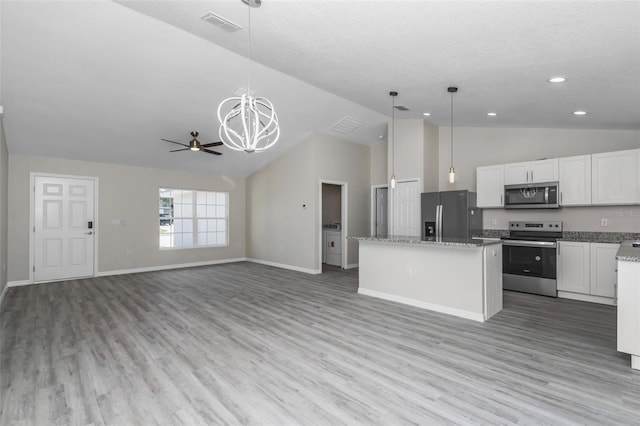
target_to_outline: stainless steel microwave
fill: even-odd
[[[558,182],[547,182],[545,183],[521,184],[509,185],[505,185],[505,208],[510,209],[556,208],[559,208]]]

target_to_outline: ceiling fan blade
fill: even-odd
[[[182,149],[172,150],[168,152],[175,152],[187,150],[190,150],[190,148],[184,148]]]
[[[211,154],[218,155],[222,155],[222,153],[210,150],[204,148],[200,148],[202,149],[200,150]]]
[[[160,139],[163,141],[164,141],[180,145],[185,146],[189,147],[188,146],[188,145],[181,143],[170,140],[164,139]]]
[[[201,144],[201,147],[211,147],[223,145],[223,143],[221,142],[211,142],[213,143]]]

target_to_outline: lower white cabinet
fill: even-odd
[[[616,298],[617,273],[617,265],[616,256],[619,246],[618,244],[604,243],[590,243],[591,285],[591,294],[605,297]]]
[[[588,294],[590,293],[590,258],[589,249],[590,243],[580,242],[573,242],[559,241],[557,249],[557,285],[558,291],[563,291]]]
[[[333,231],[325,230],[324,233],[323,245],[324,243],[323,252],[323,260],[326,264],[338,266],[342,266],[342,239],[340,231]]]
[[[559,297],[564,297],[600,303],[616,304],[617,266],[615,258],[619,245],[611,243],[596,243],[559,241],[557,255],[557,285]]]

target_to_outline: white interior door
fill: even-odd
[[[420,219],[420,195],[418,181],[406,181],[397,183],[393,197],[393,205],[394,209],[393,220],[394,225],[393,229],[393,233],[397,235],[414,236],[421,236],[421,230],[419,225]]]
[[[388,188],[376,188],[376,208],[375,231],[376,235],[382,235],[388,233],[388,221],[387,217],[388,207]]]
[[[94,272],[94,237],[95,233],[94,214],[94,180],[36,176],[34,180],[35,187],[34,212],[34,260],[33,281],[47,281],[92,276]]]

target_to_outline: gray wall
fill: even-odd
[[[348,235],[364,235],[369,230],[370,155],[368,147],[319,134],[313,134],[280,157],[247,179],[247,236],[248,257],[310,271],[318,271],[320,267],[320,242],[321,214],[319,207],[321,179],[348,183]],[[351,265],[358,262],[357,243],[349,240],[347,264]]]
[[[2,116],[0,114],[0,295],[4,291],[7,284],[8,256],[8,154],[5,136]]]
[[[29,250],[30,172],[36,172],[93,177],[98,177],[98,192],[97,245],[98,261],[96,272],[104,272],[240,258],[246,257],[245,236],[245,180],[220,176],[101,163],[38,157],[9,155],[9,171],[8,216],[10,225],[8,239],[11,250],[8,256],[8,281],[29,280]],[[158,187],[229,191],[230,213],[229,233],[230,245],[226,247],[166,250],[159,250],[158,223]],[[126,226],[111,225],[111,219],[125,219]]]

